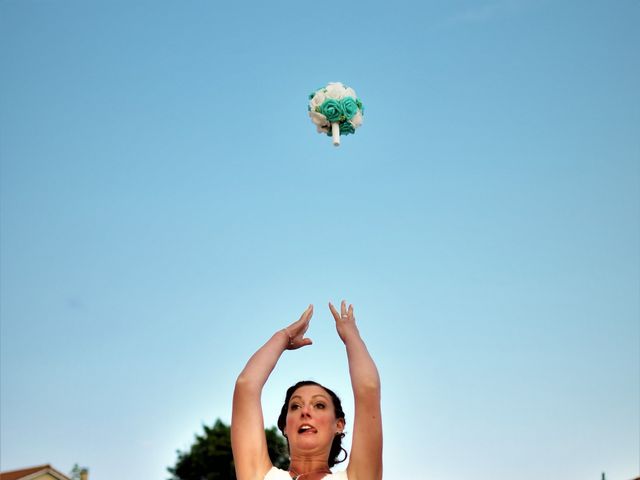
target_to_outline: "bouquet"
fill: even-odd
[[[324,133],[333,138],[333,145],[340,146],[340,136],[352,134],[362,125],[364,108],[360,99],[358,99],[355,91],[339,82],[334,82],[309,94],[309,116],[317,128],[318,133]]]

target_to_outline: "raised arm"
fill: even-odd
[[[272,466],[268,453],[264,429],[264,424],[261,403],[261,395],[264,385],[280,357],[284,351],[297,349],[312,343],[311,339],[303,338],[313,313],[313,307],[311,304],[303,313],[299,320],[273,335],[250,359],[236,381],[233,399],[233,404],[231,430],[231,439],[237,480],[262,480]]]
[[[377,369],[357,329],[352,304],[347,309],[345,301],[342,301],[340,314],[330,302],[329,307],[334,317],[338,333],[346,347],[350,374],[355,404],[355,414],[352,447],[347,473],[349,480],[382,480],[382,429],[380,399],[380,381]]]

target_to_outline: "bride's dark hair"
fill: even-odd
[[[322,385],[316,382],[307,380],[308,381],[301,381],[288,388],[286,393],[285,400],[280,413],[277,424],[283,435],[285,426],[289,402],[293,394],[298,388],[306,386],[317,386],[323,388],[329,395],[333,403],[336,419],[342,419],[346,424],[345,415],[339,397],[333,391]],[[329,454],[328,465],[331,467],[346,460],[348,455],[345,449],[342,447],[341,442],[345,435],[344,433],[339,433],[334,437]],[[339,459],[341,452],[344,452],[344,457]],[[288,438],[287,443],[288,446]]]

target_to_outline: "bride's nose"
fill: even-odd
[[[310,406],[308,405],[304,405],[300,410],[302,418],[303,417],[309,417],[311,412]]]

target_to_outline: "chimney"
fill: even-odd
[[[87,468],[82,468],[82,469],[80,472],[80,480],[88,480],[88,474],[89,472]]]

